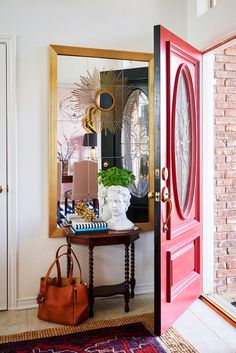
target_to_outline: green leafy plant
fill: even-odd
[[[99,184],[103,184],[103,185],[108,187],[111,186],[120,186],[127,187],[133,183],[135,179],[135,177],[132,173],[132,172],[125,168],[121,168],[113,167],[112,168],[105,170],[100,171],[97,175]]]

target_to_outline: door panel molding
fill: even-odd
[[[7,49],[7,141],[11,141],[7,145],[7,172],[8,194],[7,210],[8,216],[7,224],[8,230],[8,309],[15,309],[17,306],[17,151],[17,127],[16,104],[16,36],[0,35],[0,42],[5,44]]]
[[[187,65],[182,63],[178,68],[176,73],[174,86],[173,89],[172,117],[171,151],[172,155],[172,170],[174,181],[174,195],[175,195],[177,211],[180,217],[184,220],[188,219],[193,205],[195,186],[195,178],[197,154],[196,141],[197,128],[196,125],[196,115],[195,102],[191,74]],[[176,144],[176,121],[177,101],[179,92],[179,88],[180,80],[182,74],[186,87],[186,93],[188,100],[189,107],[190,125],[189,130],[190,138],[189,155],[190,163],[190,168],[188,178],[188,193],[183,208],[181,207],[178,187],[177,172]]]
[[[172,232],[168,232],[167,237],[168,240],[174,239],[176,237],[184,233],[189,231],[194,228],[199,224],[199,221],[195,219],[192,219],[188,220],[181,225],[177,227],[176,226]]]
[[[167,252],[167,301],[171,303],[178,295],[182,292],[195,280],[199,277],[200,271],[198,259],[200,254],[200,234],[196,234],[195,238],[187,241]],[[175,269],[178,268],[178,270]]]
[[[171,197],[173,204],[173,212],[168,233],[168,239],[172,239],[173,237],[171,233],[175,233],[175,227],[179,228],[179,224],[189,223],[191,219],[199,220],[199,214],[196,189],[197,189],[196,180],[196,174],[198,170],[196,166],[198,164],[199,156],[199,132],[200,127],[196,118],[199,114],[198,103],[198,91],[199,84],[198,77],[200,74],[199,60],[188,52],[183,50],[175,44],[167,40],[166,47],[166,54],[167,72],[166,76],[167,108],[167,124],[169,133],[167,133],[166,147],[167,155],[167,165],[171,176],[173,176],[173,183],[171,178],[167,179],[167,184],[170,191]],[[182,71],[187,85],[187,92],[189,103],[190,133],[190,169],[187,201],[182,211],[179,200],[179,195],[177,187],[176,162],[176,138],[175,134],[176,118],[176,103],[179,78]]]
[[[190,63],[195,65],[196,64],[198,63],[198,60],[193,56],[188,53],[187,53],[179,47],[178,46],[174,44],[169,41],[166,42],[167,50],[167,59],[170,65],[170,52],[172,52],[177,55],[181,58],[186,60]]]

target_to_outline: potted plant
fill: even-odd
[[[103,184],[102,185],[107,187],[114,186],[118,186],[127,187],[133,183],[135,179],[135,177],[129,169],[113,167],[106,170],[103,170],[98,173],[98,178],[99,184]]]
[[[104,196],[103,205],[107,205],[109,209],[110,213],[110,217],[107,221],[109,229],[114,230],[126,230],[133,229],[134,225],[131,221],[127,219],[126,212],[130,204],[130,200],[131,196],[128,187],[130,185],[134,182],[135,178],[131,171],[125,168],[112,167],[112,168],[105,170],[100,171],[97,175],[98,175],[98,184],[103,186],[103,188],[107,188],[106,191],[106,195]]]

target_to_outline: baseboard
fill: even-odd
[[[135,294],[139,295],[140,294],[147,294],[154,293],[154,283],[148,283],[146,284],[137,284],[135,287]]]
[[[26,309],[37,308],[38,306],[36,302],[36,297],[29,297],[27,298],[21,298],[17,300],[17,305],[16,310],[22,310]],[[139,295],[144,294],[149,294],[154,292],[154,284],[152,283],[148,283],[150,284],[137,284],[135,288],[135,294]],[[96,298],[99,299],[105,299],[103,298]]]
[[[34,297],[22,298],[17,300],[17,305],[16,310],[21,310],[26,309],[37,308],[38,306],[38,304],[36,302],[36,296]]]

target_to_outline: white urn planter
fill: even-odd
[[[111,218],[107,220],[108,228],[111,230],[115,230],[119,231],[124,230],[130,230],[134,228],[134,224],[127,218],[126,213],[130,204],[130,199],[131,197],[129,189],[127,187],[119,186],[109,186],[107,189],[107,200],[109,209],[111,214]]]

